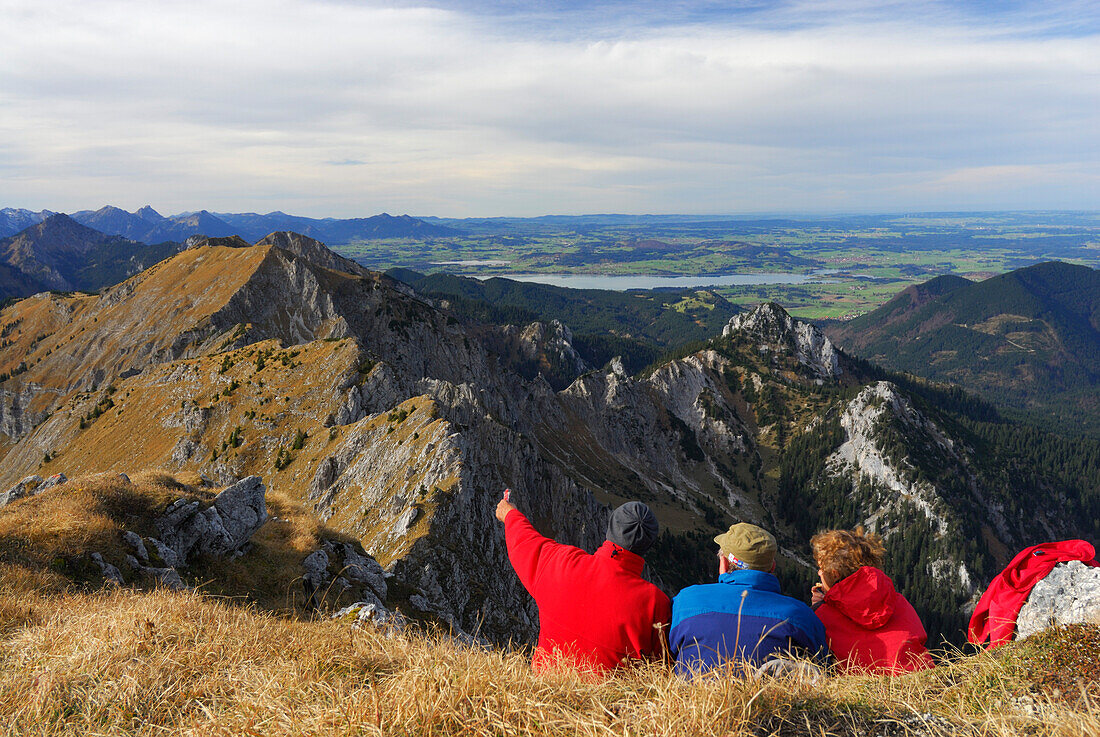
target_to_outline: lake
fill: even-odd
[[[810,274],[757,273],[708,276],[599,275],[570,274],[566,275],[540,274],[496,274],[492,276],[518,281],[539,283],[576,289],[596,289],[622,291],[633,289],[683,288],[696,288],[743,285],[764,285],[773,284],[796,285],[819,281],[819,277],[835,272],[820,271]],[[479,276],[480,279],[493,278],[489,276]]]

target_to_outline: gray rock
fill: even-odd
[[[399,537],[405,535],[416,521],[419,516],[420,510],[415,507],[410,507],[395,521],[390,534],[395,537]]]
[[[188,588],[181,578],[177,570],[171,567],[164,568],[148,568],[142,569],[148,574],[160,585],[171,590],[183,590]]]
[[[304,570],[303,579],[307,584],[316,587],[323,585],[329,578],[328,570],[329,558],[324,549],[318,549],[304,559],[302,565]]]
[[[118,568],[111,564],[105,561],[101,554],[97,552],[93,552],[90,557],[98,566],[105,580],[122,586],[125,582]]]
[[[68,480],[64,473],[59,473],[51,476],[40,484],[38,486],[31,494],[36,494],[46,489],[65,484]]]
[[[197,501],[188,503],[177,499],[155,523],[163,541],[175,553],[176,565],[186,561],[190,554],[195,553],[221,557],[231,554],[242,547],[267,519],[265,489],[259,476],[250,476],[227,488],[216,497],[212,506],[202,509]],[[165,556],[159,551],[167,564],[171,556]]]
[[[180,566],[185,564],[185,559],[180,557],[176,551],[158,539],[150,537],[146,541],[149,547],[153,548],[154,554],[158,556],[165,566],[170,567]]]
[[[302,565],[305,572],[302,577],[303,590],[306,596],[306,604],[309,609],[318,609],[326,593],[322,588],[330,577],[328,571],[329,557],[326,551],[322,548],[316,550],[304,559]]]
[[[1036,583],[1017,618],[1017,639],[1022,639],[1054,626],[1077,623],[1100,622],[1100,568],[1091,568],[1078,560],[1059,564],[1044,578]]]
[[[250,476],[229,487],[215,498],[214,507],[218,512],[223,526],[229,539],[229,546],[224,552],[236,550],[246,543],[251,537],[267,521],[267,513],[265,497],[266,490],[259,476]],[[220,554],[215,550],[211,549],[205,552]]]
[[[145,566],[149,563],[149,554],[140,536],[130,530],[123,533],[123,540],[134,550],[137,557]]]
[[[341,545],[344,556],[344,566],[343,575],[354,582],[366,585],[383,601],[387,598],[388,588],[385,578],[385,574],[380,564],[372,557],[359,554],[352,545],[346,543]]]
[[[32,475],[26,477],[19,482],[4,493],[0,495],[0,508],[14,501],[34,494],[43,482],[42,476],[36,475]]]
[[[400,632],[406,627],[406,619],[398,612],[387,609],[381,601],[367,593],[363,600],[342,609],[333,615],[333,619],[342,620],[352,620],[353,627],[375,626],[393,632]]]
[[[176,557],[184,559],[202,535],[209,534],[210,523],[207,517],[201,515],[199,501],[188,502],[180,498],[172,503],[163,515],[154,522],[164,543],[174,551]]]

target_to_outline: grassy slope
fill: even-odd
[[[289,619],[191,593],[112,591],[103,593],[44,595],[22,591],[0,578],[0,718],[10,735],[158,734],[181,735],[275,735],[616,734],[689,735],[713,734],[856,735],[954,734],[981,735],[1080,735],[1100,732],[1100,712],[1072,693],[1045,692],[1027,674],[1040,658],[1059,659],[1062,676],[1097,667],[1097,653],[1066,645],[1084,640],[1095,646],[1095,628],[968,658],[932,671],[896,678],[832,678],[817,687],[781,680],[757,681],[732,672],[686,684],[659,665],[646,665],[601,683],[588,683],[572,672],[533,675],[523,654],[467,648],[433,636],[352,629],[346,622]],[[1095,680],[1082,686],[1095,699]],[[1040,714],[1027,713],[1037,701]]]
[[[0,606],[0,612],[19,612],[19,597],[63,597],[103,585],[103,577],[89,556],[95,551],[120,570],[127,581],[150,584],[125,561],[132,552],[121,537],[127,529],[144,537],[158,535],[153,521],[174,501],[181,498],[209,504],[218,490],[201,487],[196,476],[194,486],[157,470],[134,474],[128,484],[115,473],[83,476],[0,508],[0,598],[8,596]],[[321,525],[314,515],[290,498],[269,486],[267,493],[269,520],[251,539],[243,555],[229,559],[196,559],[179,571],[184,580],[208,593],[254,603],[268,611],[295,614],[303,612],[302,560],[321,545],[323,538],[344,543],[353,540]]]

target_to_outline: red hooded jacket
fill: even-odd
[[[1068,540],[1031,546],[1017,554],[1003,571],[994,578],[980,599],[969,623],[968,634],[969,641],[992,649],[1012,640],[1014,636],[1017,617],[1035,584],[1047,575],[1058,563],[1079,560],[1096,567],[1094,546],[1083,540]]]
[[[510,560],[521,581],[538,606],[540,626],[539,641],[532,660],[533,669],[541,670],[563,661],[584,670],[602,674],[632,659],[659,657],[663,652],[663,642],[658,625],[669,626],[671,611],[670,599],[654,585],[640,578],[645,560],[607,540],[593,555],[573,546],[557,543],[539,534],[522,513],[512,509],[505,518],[506,541]]]
[[[865,566],[830,587],[816,613],[824,625],[830,648],[842,672],[894,675],[933,667],[934,663],[925,646],[927,635],[918,615],[909,602],[895,590],[892,580],[877,568]]]

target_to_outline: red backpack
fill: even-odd
[[[1036,545],[1025,549],[1015,556],[1006,568],[994,578],[980,599],[969,623],[968,638],[970,642],[992,649],[1013,640],[1017,617],[1035,584],[1047,575],[1058,563],[1077,560],[1094,567],[1100,566],[1095,560],[1095,548],[1084,540],[1067,540]]]

